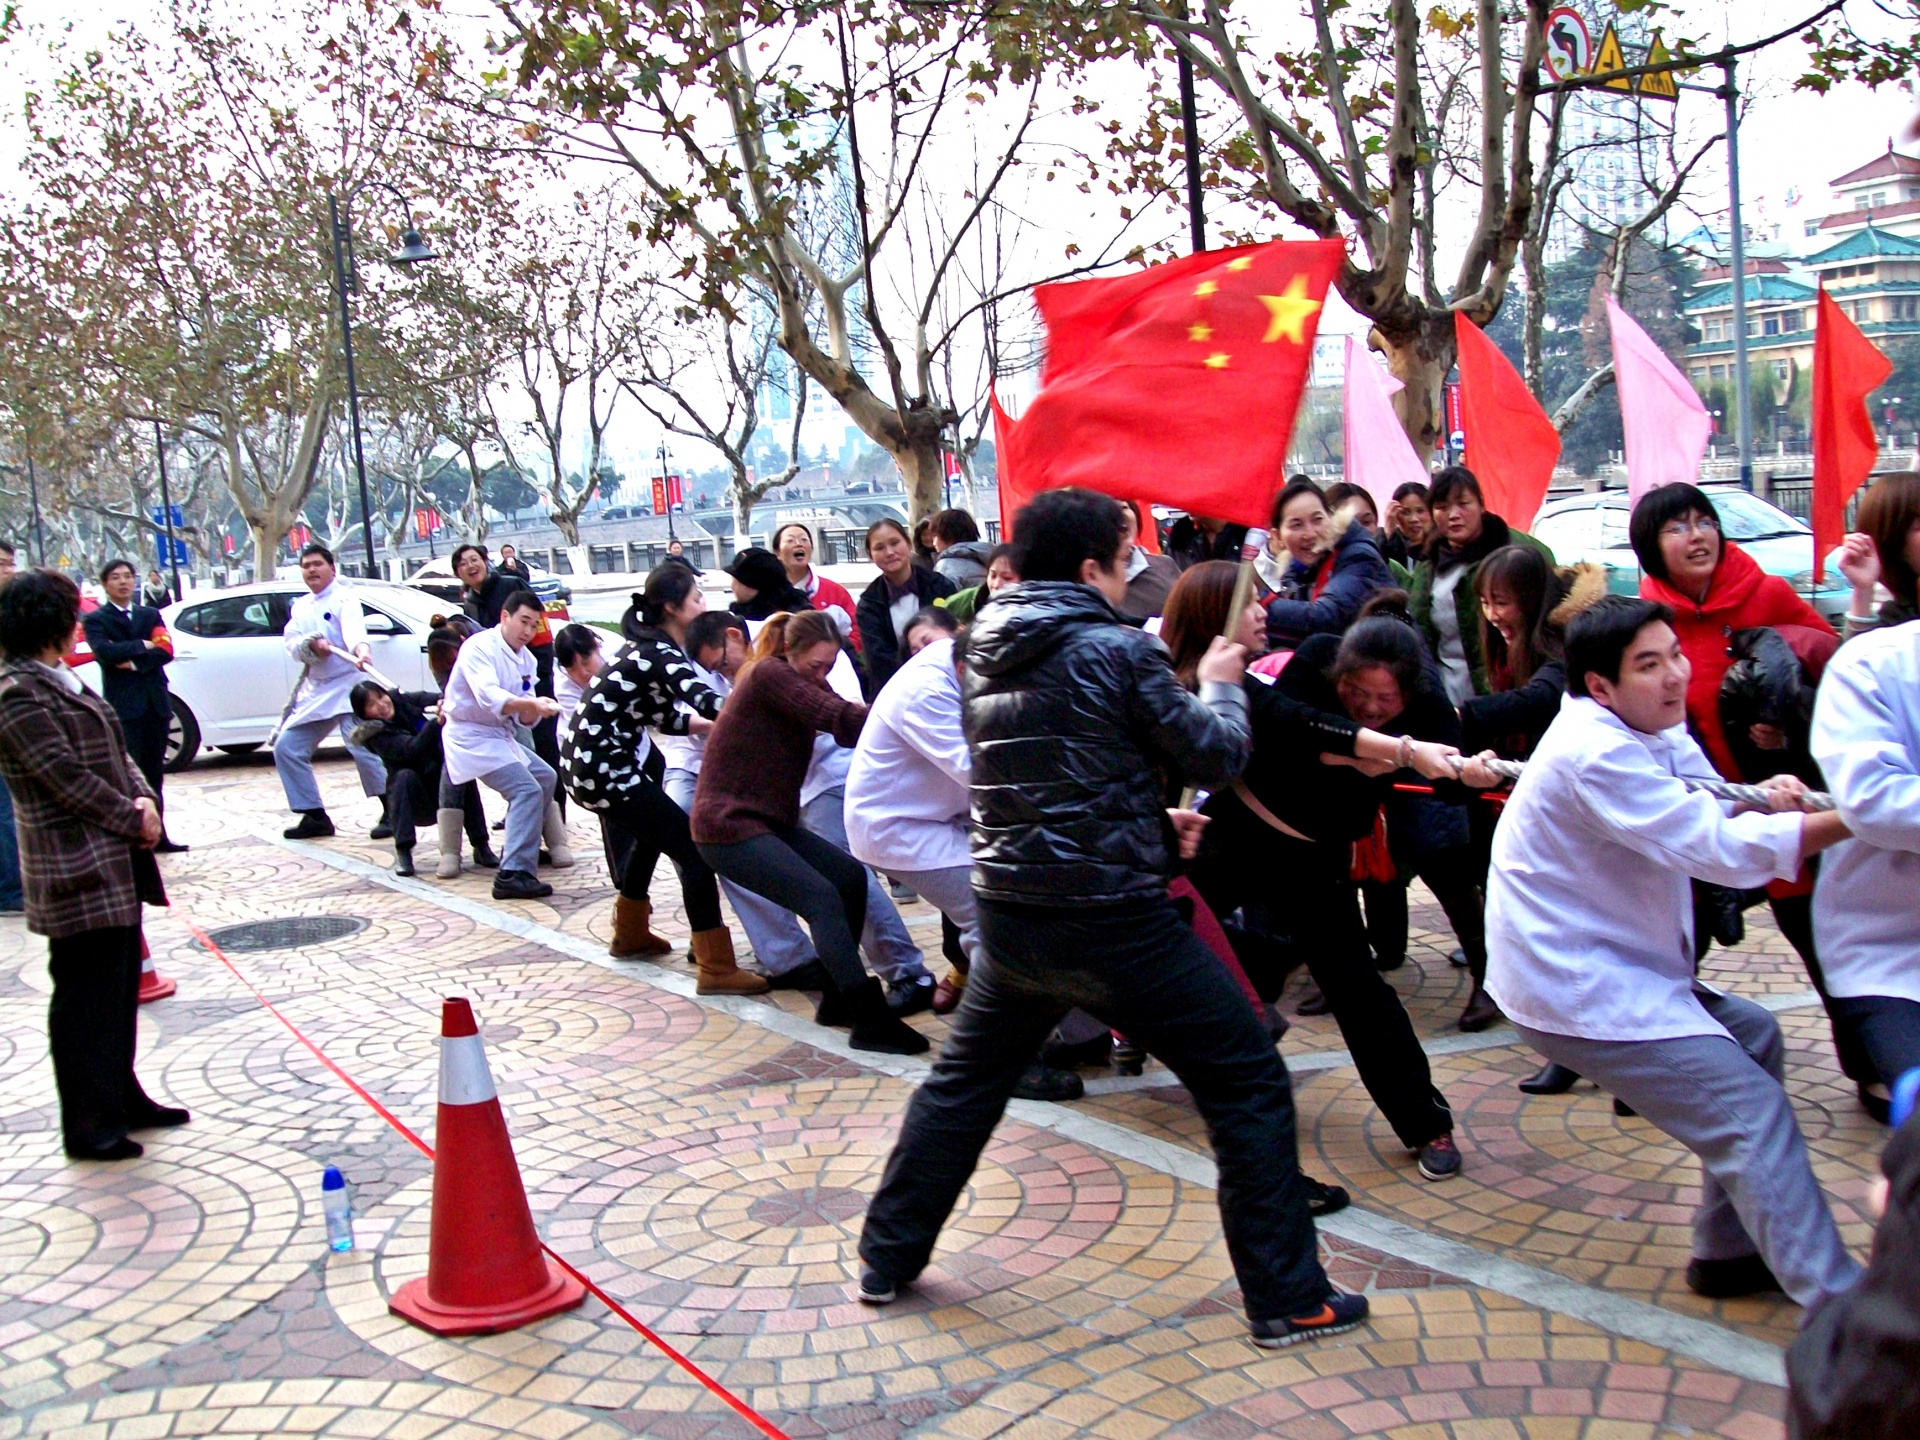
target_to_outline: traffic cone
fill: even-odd
[[[438,1335],[449,1336],[503,1332],[582,1304],[585,1287],[552,1264],[542,1252],[470,1003],[465,998],[447,998],[443,1009],[428,1275],[402,1285],[389,1300],[390,1311]]]
[[[177,982],[159,975],[153,963],[149,946],[142,933],[141,940],[141,974],[137,1002],[143,1004],[166,998],[175,994],[177,990]]]

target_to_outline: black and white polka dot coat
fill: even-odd
[[[720,713],[721,697],[699,680],[690,659],[662,631],[642,630],[635,642],[590,682],[576,710],[561,754],[561,770],[570,795],[583,807],[600,811],[647,783],[637,759],[645,731],[652,729],[675,735],[687,733],[691,711],[711,720]]]

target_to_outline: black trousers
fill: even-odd
[[[1486,962],[1484,907],[1480,887],[1485,871],[1472,847],[1457,846],[1409,857],[1413,874],[1426,883],[1439,902],[1477,980],[1484,981]],[[1368,943],[1381,964],[1390,966],[1405,958],[1409,939],[1408,879],[1360,883],[1365,905],[1365,929]]]
[[[1296,840],[1250,817],[1223,814],[1213,821],[1221,833],[1209,835],[1209,848],[1189,876],[1216,915],[1230,914],[1250,896],[1268,893],[1278,880],[1288,886],[1295,901],[1275,911],[1276,920],[1288,930],[1291,952],[1305,963],[1328,1002],[1364,1084],[1404,1146],[1415,1149],[1453,1130],[1452,1112],[1432,1081],[1430,1065],[1397,994],[1377,969],[1370,954],[1347,843],[1323,845]]]
[[[1906,1071],[1920,1066],[1920,1002],[1898,997],[1861,996],[1857,997],[1827,997],[1826,1004],[1838,1035],[1843,1027],[1872,1070],[1866,1080],[1877,1079],[1890,1086]]]
[[[654,780],[644,780],[598,813],[608,834],[620,833],[630,844],[619,877],[619,893],[628,900],[645,901],[649,895],[652,876],[661,853],[667,855],[677,870],[689,927],[695,933],[719,928],[723,923],[715,875],[691,837],[689,818]]]
[[[1077,1006],[1141,1045],[1183,1081],[1206,1121],[1219,1168],[1218,1195],[1226,1241],[1250,1319],[1271,1320],[1305,1313],[1330,1293],[1298,1169],[1295,1112],[1288,1073],[1235,981],[1163,896],[1125,904],[1060,908],[979,904],[984,956],[972,967],[949,1038],[930,1075],[915,1093],[864,1225],[859,1252],[869,1266],[898,1283],[918,1276],[1017,1083],[1060,1018]]]
[[[96,1150],[124,1137],[141,1110],[151,1105],[134,1074],[138,995],[141,967],[139,926],[101,928],[49,941],[49,968],[53,984],[48,1023],[51,1055],[60,1105],[63,1136],[68,1150]]]
[[[389,769],[386,811],[396,849],[411,849],[416,845],[418,824],[431,817],[437,820],[441,794],[441,772],[436,770],[424,776],[418,771]],[[488,840],[487,824],[476,782],[469,782],[454,788],[459,795],[465,833],[471,845],[478,847]]]
[[[154,714],[150,711],[132,720],[121,717],[129,756],[146,779],[158,801],[162,795],[165,756],[170,720],[167,713]]]
[[[1884,1070],[1861,1028],[1872,1014],[1870,1007],[1844,1005],[1829,994],[1815,944],[1811,914],[1812,895],[1769,898],[1769,905],[1779,930],[1797,952],[1828,1015],[1838,1062],[1844,1076],[1858,1085],[1882,1081],[1890,1084],[1901,1072]]]
[[[844,993],[857,988],[868,978],[857,947],[866,920],[867,872],[863,866],[838,846],[797,826],[729,845],[700,845],[699,853],[717,874],[798,914],[807,924],[816,953],[837,987]]]

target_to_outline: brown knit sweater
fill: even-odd
[[[732,845],[775,830],[790,829],[798,825],[801,789],[810,763],[815,733],[827,732],[843,747],[856,744],[867,714],[866,706],[843,699],[823,683],[808,682],[784,658],[776,656],[753,663],[727,698],[706,744],[691,815],[692,837],[698,845]]]

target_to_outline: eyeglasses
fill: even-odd
[[[1704,516],[1696,516],[1690,519],[1684,519],[1672,522],[1662,526],[1658,532],[1660,539],[1683,539],[1695,533],[1708,534],[1719,534],[1721,527],[1717,519]]]

